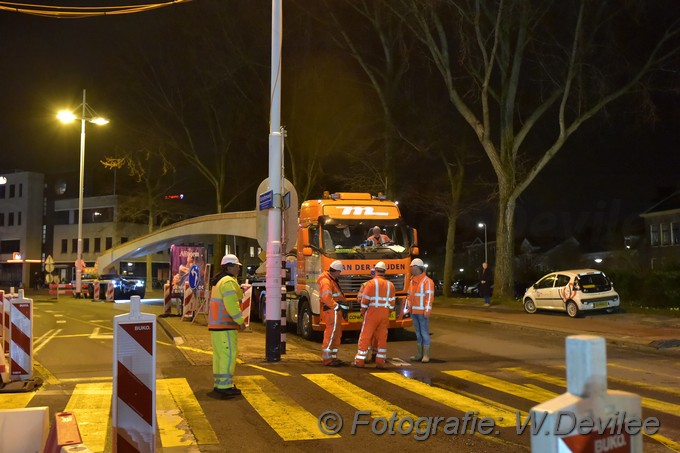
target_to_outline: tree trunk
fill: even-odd
[[[445,255],[444,265],[443,288],[443,294],[447,297],[451,297],[451,282],[453,281],[454,271],[453,264],[454,264],[456,224],[457,220],[458,210],[457,208],[451,211],[448,216],[448,224]]]
[[[499,197],[497,227],[496,240],[496,258],[494,270],[494,295],[500,296],[504,298],[514,296],[513,286],[514,254],[514,215],[516,204],[516,199],[509,185],[505,184],[499,184]]]

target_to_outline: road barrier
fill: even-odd
[[[251,311],[252,297],[252,285],[246,283],[241,286],[243,290],[243,296],[241,304],[241,310],[244,321],[245,326],[249,328],[250,322]]]
[[[114,287],[114,283],[112,282],[108,282],[107,286],[106,295],[106,301],[109,302],[113,302],[114,300],[114,293],[115,295]]]
[[[0,333],[2,334],[2,343],[0,344],[0,348],[3,355],[9,353],[9,339],[10,317],[10,297],[5,295],[4,291],[0,291],[0,315],[2,328]]]
[[[171,294],[171,286],[169,283],[165,283],[164,286],[164,314],[166,315],[170,315],[171,313],[171,303],[172,299]]]
[[[642,420],[641,399],[639,395],[621,391],[612,391],[607,389],[607,367],[605,338],[589,335],[567,336],[566,346],[567,392],[557,397],[532,408],[527,423],[531,420],[531,450],[537,452],[553,453],[580,452],[642,452],[642,438],[641,429],[632,434],[628,428],[629,423],[638,423]]]
[[[17,409],[8,409],[0,410],[0,452],[7,453],[42,452],[49,432],[49,407],[37,407]]]
[[[185,282],[184,285],[183,306],[182,313],[182,321],[192,321],[194,314],[194,302],[193,291],[190,286],[189,282]]]
[[[96,280],[94,281],[93,292],[93,300],[100,300],[101,296],[100,292],[101,292],[100,284],[98,280]]]
[[[49,285],[49,294],[53,296],[66,295],[74,295],[75,286],[69,283],[67,284],[59,284],[53,283]]]
[[[33,374],[33,303],[32,299],[24,298],[24,291],[19,289],[19,294],[17,298],[11,300],[10,323],[10,344],[9,348],[10,366],[10,380],[24,380],[31,379]]]
[[[140,296],[132,296],[130,300],[130,313],[114,317],[113,398],[112,413],[113,441],[113,451],[131,451],[143,453],[155,453],[156,409],[156,315],[140,313]]]

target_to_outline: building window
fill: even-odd
[[[84,238],[83,241],[83,253],[89,253],[89,238]]]
[[[8,216],[8,226],[13,226],[14,224],[14,213],[9,213]]]
[[[61,242],[61,253],[64,254],[68,252],[68,240],[66,239],[62,239]]]
[[[0,199],[4,199],[6,195],[6,186],[4,185],[0,185]]]
[[[18,196],[21,198],[23,194],[23,184],[20,183],[19,186],[19,192]]]
[[[658,247],[660,242],[659,233],[659,225],[653,224],[651,225],[650,226],[650,245],[653,247]]]
[[[123,244],[127,242],[128,242],[128,238],[126,237],[121,237],[121,244]]]
[[[0,226],[4,226],[5,224],[5,218],[4,213],[0,213]]]
[[[676,222],[672,222],[674,223],[671,223],[671,240],[672,245],[680,245],[680,223]]]
[[[98,237],[94,239],[94,253],[99,253],[101,248],[101,238]]]
[[[670,239],[670,225],[665,223],[660,225],[661,239],[661,246],[667,246],[671,244]]]
[[[0,253],[5,254],[10,254],[21,250],[20,244],[20,240],[5,240],[0,242]]]
[[[112,248],[112,237],[106,237],[105,242],[105,247],[107,250]]]
[[[14,198],[15,196],[15,185],[13,184],[9,186],[9,198]]]
[[[77,244],[78,240],[76,239],[72,239],[72,253],[77,253]]]

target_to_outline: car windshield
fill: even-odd
[[[587,291],[590,290],[602,291],[610,289],[611,283],[605,275],[601,273],[593,273],[591,274],[582,274],[578,276],[580,287]]]
[[[325,219],[321,224],[321,229],[314,228],[310,229],[310,242],[324,254],[337,258],[363,258],[368,259],[391,258],[401,258],[408,255],[410,247],[408,231],[404,224],[399,220],[395,220],[388,223],[377,223],[373,220],[349,220]]]

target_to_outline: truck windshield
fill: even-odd
[[[408,255],[410,246],[408,230],[400,220],[395,220],[388,223],[373,223],[376,221],[358,220],[346,220],[326,219],[321,222],[319,247],[325,255],[340,258],[364,258],[369,259],[392,258],[401,258]]]

